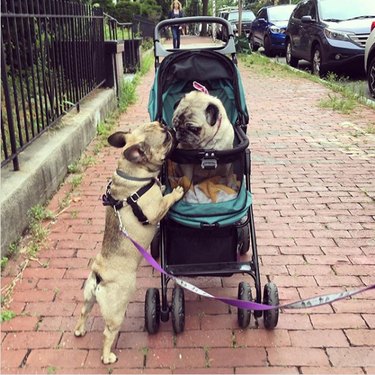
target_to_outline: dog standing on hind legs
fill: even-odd
[[[148,248],[156,232],[157,224],[164,217],[171,206],[183,197],[183,189],[179,186],[164,197],[157,179],[165,159],[174,146],[174,140],[168,129],[158,122],[137,127],[132,133],[116,132],[107,139],[111,146],[124,148],[118,163],[118,167],[107,190],[107,204],[105,229],[101,252],[96,256],[84,288],[84,302],[79,319],[74,330],[75,336],[83,336],[86,332],[85,326],[89,314],[95,302],[99,304],[101,313],[105,322],[102,362],[106,364],[114,363],[117,359],[111,348],[122,324],[127,307],[136,288],[136,275],[142,256],[131,241],[119,230],[121,220],[129,236],[145,248]]]

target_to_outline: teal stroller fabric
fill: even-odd
[[[235,133],[235,141],[233,150],[215,151],[215,159],[219,165],[226,164],[234,174],[236,181],[233,194],[222,201],[216,202],[196,202],[185,199],[187,195],[173,206],[168,213],[168,218],[180,224],[194,228],[211,227],[222,227],[234,225],[247,215],[248,210],[252,202],[252,197],[246,186],[244,174],[245,174],[244,152],[248,145],[248,140],[245,133],[249,117],[248,113],[241,79],[237,67],[228,57],[214,51],[201,51],[182,51],[166,57],[157,68],[153,85],[150,92],[148,109],[151,121],[158,120],[171,127],[173,114],[176,105],[185,94],[193,90],[192,82],[197,81],[206,87],[210,94],[220,99],[226,109],[228,117],[234,127]],[[169,166],[165,168],[166,174],[163,182],[169,191],[175,186],[173,181],[175,176],[171,175],[170,164],[194,164],[198,169],[202,161],[202,150],[181,150],[177,148],[170,157]]]

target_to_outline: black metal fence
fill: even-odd
[[[140,68],[140,50],[141,38],[135,38],[135,32],[133,23],[119,23],[116,19],[105,13],[105,36],[106,40],[124,40],[123,64],[124,68],[124,73],[133,73]]]
[[[15,170],[19,170],[18,155],[30,142],[54,124],[63,115],[73,107],[79,108],[79,102],[94,89],[105,82],[104,59],[104,31],[102,10],[75,1],[63,0],[1,0],[1,77],[2,83],[1,116],[2,156],[1,167],[12,161]]]

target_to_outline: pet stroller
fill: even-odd
[[[252,277],[256,296],[253,300],[251,285],[247,282],[239,282],[237,299],[277,306],[279,302],[277,287],[272,281],[265,284],[262,297],[250,183],[251,163],[249,145],[246,130],[249,118],[241,80],[237,67],[235,40],[229,23],[225,19],[214,17],[187,17],[179,19],[161,21],[155,28],[154,50],[155,58],[155,76],[149,99],[149,113],[152,121],[159,120],[171,128],[174,109],[181,98],[193,89],[193,81],[198,82],[208,89],[209,93],[222,101],[234,130],[235,137],[233,149],[219,151],[211,149],[189,150],[175,148],[161,173],[161,181],[169,191],[178,185],[184,185],[185,197],[175,204],[163,220],[151,245],[151,253],[154,258],[160,257],[160,265],[168,274],[161,273],[161,304],[159,288],[148,288],[145,299],[145,328],[150,333],[157,333],[161,321],[167,322],[171,314],[173,329],[176,334],[184,331],[185,317],[184,289],[177,285],[173,287],[170,305],[168,301],[168,282],[174,277],[218,276],[225,277],[240,273]],[[161,30],[174,24],[186,25],[191,23],[218,24],[227,30],[229,37],[226,44],[208,48],[180,49],[165,49],[160,40]],[[277,308],[263,311],[238,308],[238,323],[241,328],[248,327],[252,312],[257,319],[263,315],[265,328],[272,329],[277,325],[279,312]],[[251,261],[241,261],[241,257],[252,247]],[[186,166],[194,171],[189,179],[184,173]]]

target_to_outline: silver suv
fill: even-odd
[[[367,40],[365,48],[365,69],[367,73],[367,77],[369,90],[372,97],[375,98],[375,22],[373,22],[371,27],[372,31],[368,39]]]

